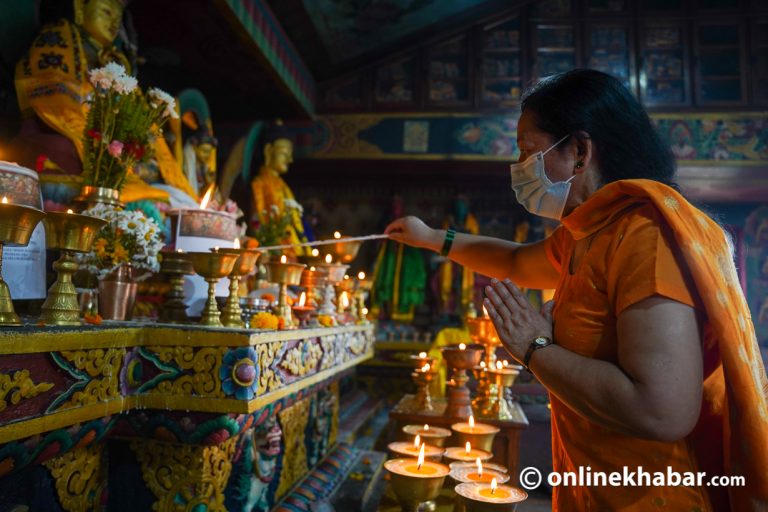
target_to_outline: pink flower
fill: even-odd
[[[109,154],[115,158],[119,158],[122,153],[124,145],[123,143],[117,140],[113,140],[108,146],[108,150]]]

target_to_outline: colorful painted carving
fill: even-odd
[[[46,382],[35,383],[31,378],[29,370],[24,369],[13,372],[13,374],[0,374],[0,411],[5,410],[9,404],[13,406],[19,404],[22,400],[34,397],[52,388],[54,384]]]

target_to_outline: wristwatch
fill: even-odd
[[[523,365],[530,373],[529,364],[532,355],[535,351],[553,344],[554,342],[550,338],[543,336],[537,336],[531,343],[524,357]]]

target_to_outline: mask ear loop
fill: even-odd
[[[567,134],[545,151],[542,153],[542,157],[546,155],[549,152],[556,147],[570,136],[570,134]]]

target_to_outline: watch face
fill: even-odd
[[[535,341],[536,345],[540,346],[544,346],[548,344],[549,342],[549,340],[547,338],[543,337],[539,337],[535,339]]]

